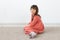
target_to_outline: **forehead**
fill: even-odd
[[[31,10],[37,10],[35,8],[31,8]]]

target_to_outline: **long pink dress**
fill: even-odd
[[[41,20],[41,17],[40,17],[36,15],[35,14],[33,21],[30,22],[29,26],[25,26],[24,29],[25,34],[28,34],[33,31],[34,32],[36,32],[38,34],[43,32],[44,30],[44,25]]]

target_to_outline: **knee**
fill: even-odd
[[[27,30],[29,28],[26,26],[25,25],[24,30]]]

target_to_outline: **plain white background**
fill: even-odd
[[[0,0],[0,23],[28,23],[30,20],[30,13],[31,15],[30,10],[30,6],[34,4],[38,5],[39,9],[39,14],[41,15],[42,19],[43,22],[46,23],[60,23],[60,0]]]

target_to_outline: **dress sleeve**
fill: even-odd
[[[30,27],[34,26],[37,22],[38,21],[38,17],[36,15],[33,20],[30,24]]]

